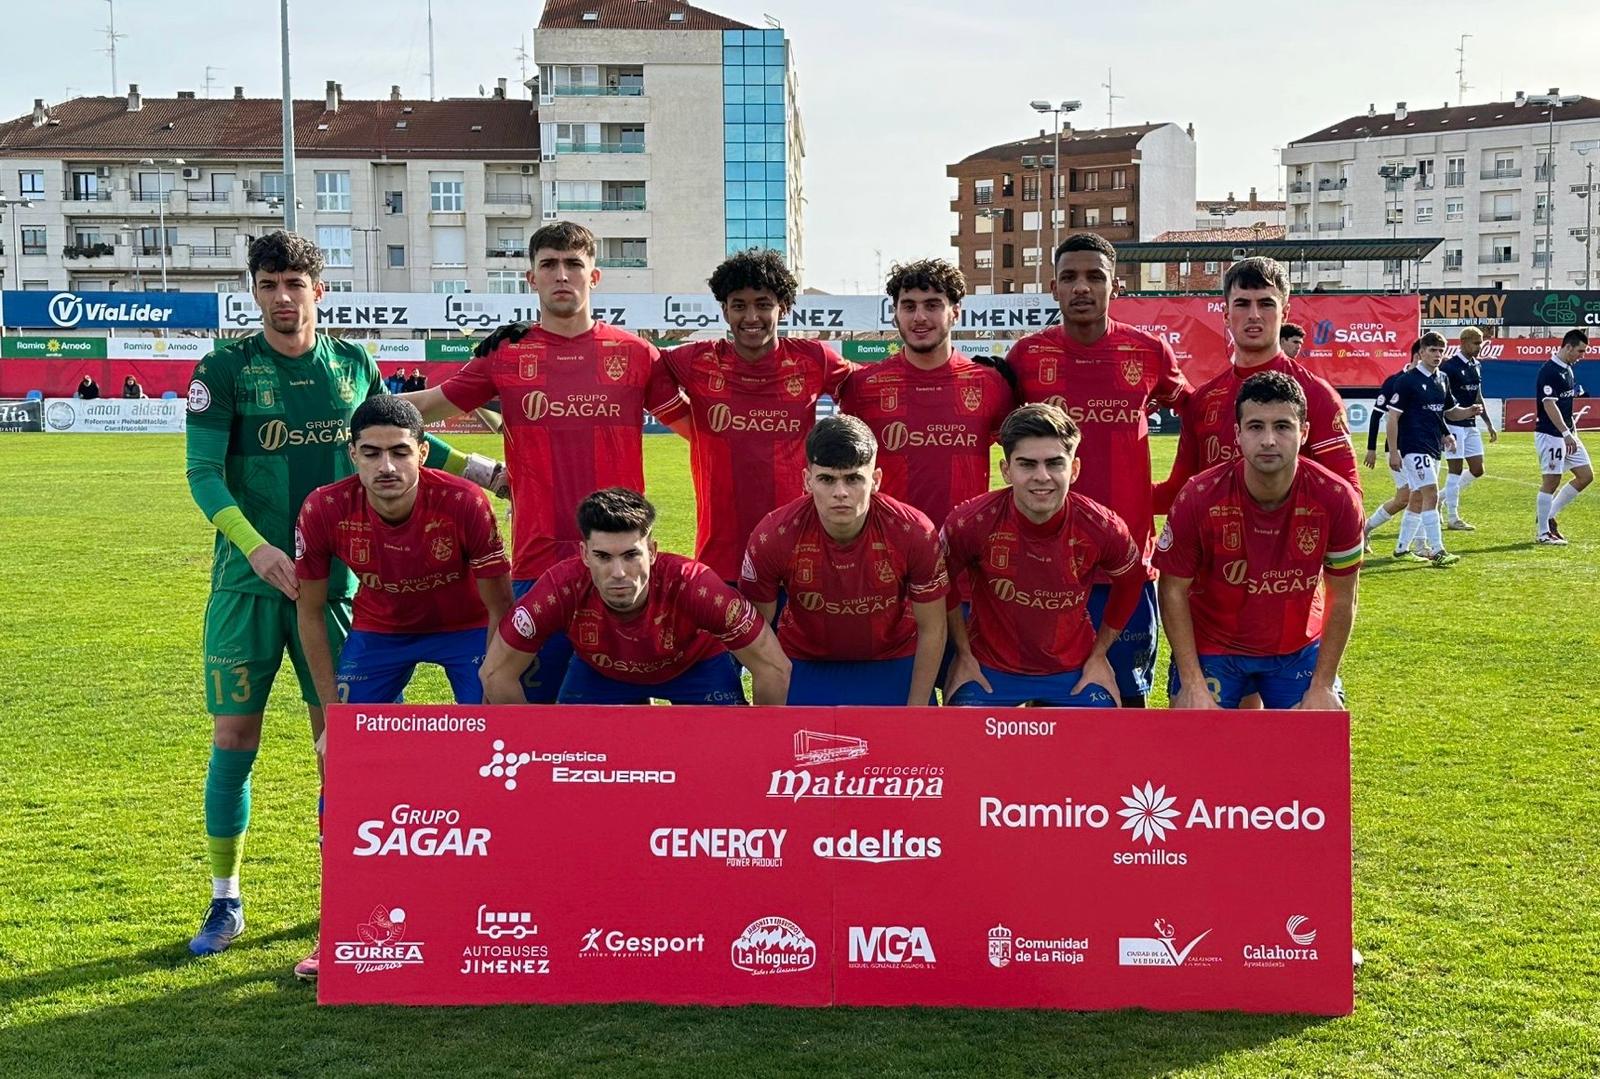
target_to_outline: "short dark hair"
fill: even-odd
[[[1231,264],[1224,277],[1222,290],[1225,300],[1235,288],[1255,289],[1268,288],[1276,289],[1286,300],[1291,292],[1288,276],[1282,264],[1274,259],[1262,256],[1251,256]]]
[[[1296,380],[1280,372],[1267,370],[1247,378],[1241,386],[1235,402],[1235,422],[1242,422],[1243,407],[1247,403],[1271,404],[1287,402],[1295,405],[1299,421],[1303,424],[1307,418],[1307,404],[1304,392]]]
[[[1052,265],[1057,264],[1063,254],[1076,251],[1091,251],[1105,256],[1115,268],[1117,260],[1116,250],[1108,240],[1096,233],[1089,232],[1071,235],[1061,242],[1053,252]]]
[[[1304,339],[1306,335],[1303,327],[1296,323],[1286,321],[1281,325],[1279,337],[1281,342],[1293,339]]]
[[[1426,331],[1418,338],[1418,349],[1429,347],[1435,347],[1444,348],[1448,347],[1448,342],[1443,335],[1435,331]]]
[[[1563,348],[1575,345],[1583,345],[1586,349],[1590,341],[1587,330],[1580,328],[1576,328],[1569,331],[1563,336],[1562,343]]]
[[[1410,355],[1411,359],[1415,360],[1422,346],[1422,337],[1415,339],[1410,347]]]
[[[864,467],[872,462],[877,452],[877,442],[869,426],[859,418],[849,415],[834,415],[819,420],[807,436],[805,445],[808,462],[814,466],[833,469],[850,469]]]
[[[320,281],[324,266],[324,255],[314,242],[301,235],[283,230],[274,230],[255,239],[248,248],[247,265],[253,287],[258,272],[277,273],[294,272],[305,273],[313,282]]]
[[[580,503],[577,509],[577,521],[580,532],[586,541],[593,532],[618,533],[638,532],[642,536],[648,536],[656,519],[656,508],[640,493],[624,487],[610,487],[593,492]]]
[[[792,307],[800,284],[780,253],[772,249],[752,247],[735,253],[724,260],[712,273],[708,282],[717,301],[723,304],[732,293],[745,288],[770,291],[782,307]]]
[[[592,259],[596,257],[598,248],[594,234],[584,226],[568,221],[559,221],[541,227],[530,237],[527,254],[531,264],[539,250],[546,249],[560,252],[577,251],[584,253]]]
[[[1057,438],[1064,443],[1069,454],[1075,450],[1081,436],[1079,426],[1060,408],[1052,404],[1036,403],[1021,406],[1010,413],[1002,423],[999,434],[999,441],[1005,457],[1009,459],[1016,445],[1024,439],[1036,437]]]
[[[423,417],[417,407],[409,401],[391,394],[381,393],[365,399],[355,410],[350,421],[350,442],[355,443],[365,429],[372,426],[390,426],[406,430],[418,443],[425,438]]]
[[[893,263],[885,285],[886,295],[897,302],[902,291],[913,289],[943,293],[952,306],[959,305],[966,292],[966,282],[963,274],[957,266],[942,258],[926,258],[907,263]]]

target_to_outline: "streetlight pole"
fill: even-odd
[[[378,227],[353,227],[352,232],[362,234],[363,250],[363,266],[366,283],[365,291],[373,291],[372,282],[375,272],[372,259],[373,247],[369,234],[378,233],[382,230]]]
[[[291,233],[297,231],[297,212],[295,179],[294,126],[292,88],[290,70],[289,0],[281,0],[280,7],[281,38],[282,100],[282,141],[283,173],[285,190],[284,211],[284,229]]]
[[[1082,101],[1074,100],[1061,101],[1059,105],[1053,105],[1049,100],[1032,100],[1029,105],[1039,113],[1049,112],[1054,114],[1054,166],[1052,178],[1052,259],[1059,244],[1059,235],[1060,153],[1061,114],[1079,110]]]
[[[168,291],[167,261],[167,240],[164,222],[164,211],[168,193],[165,187],[164,174],[161,168],[161,164],[169,164],[175,167],[182,167],[185,163],[184,159],[179,158],[167,160],[161,159],[143,158],[139,163],[155,167],[157,172],[158,192],[158,220],[159,246],[162,292]]]
[[[1600,192],[1596,189],[1593,179],[1594,162],[1585,161],[1586,179],[1583,185],[1573,185],[1571,189],[1586,204],[1586,225],[1582,231],[1585,250],[1583,287],[1586,291],[1591,287],[1592,271],[1592,246],[1594,231],[1593,220],[1594,198]],[[1571,148],[1582,157],[1586,159],[1590,153],[1600,148],[1600,139],[1574,142]],[[1574,229],[1572,234],[1577,235],[1578,230]]]
[[[1400,213],[1400,193],[1404,186],[1405,181],[1416,174],[1417,170],[1415,166],[1391,165],[1383,165],[1379,170],[1379,175],[1386,181],[1386,187],[1394,193],[1394,206],[1388,213],[1392,241],[1397,239],[1398,228]],[[1401,259],[1391,259],[1395,266],[1393,288],[1398,291],[1401,284]]]
[[[16,281],[7,285],[8,287],[20,288],[20,229],[16,210],[23,208],[32,208],[32,199],[0,196],[0,208],[9,208],[13,235],[13,244],[10,264]]]
[[[1553,179],[1555,164],[1554,117],[1557,108],[1577,103],[1582,100],[1581,95],[1561,95],[1558,88],[1551,88],[1547,94],[1528,96],[1526,100],[1530,104],[1547,106],[1549,117],[1546,170],[1546,246],[1545,251],[1546,259],[1544,287],[1547,291],[1550,287],[1553,264],[1552,227],[1553,221]]]
[[[978,210],[978,215],[990,219],[991,249],[990,280],[990,295],[996,294],[997,236],[996,218],[1003,217],[1004,209],[990,207]]]
[[[1037,254],[1035,265],[1036,271],[1036,291],[1042,290],[1042,182],[1044,174],[1043,170],[1054,165],[1055,159],[1048,155],[1040,156],[1026,155],[1022,159],[1023,169],[1031,171],[1035,183],[1036,205],[1036,221],[1035,250]]]

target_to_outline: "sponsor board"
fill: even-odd
[[[1510,398],[1505,401],[1503,429],[1508,432],[1530,432],[1535,430],[1537,418],[1537,404],[1533,398]],[[1573,401],[1573,427],[1581,431],[1600,430],[1600,403],[1592,399],[1579,398]]]
[[[336,967],[349,967],[356,974],[366,974],[422,965],[425,961],[423,942],[411,938],[406,909],[399,907],[387,907],[381,905],[373,908],[366,918],[355,925],[355,940],[334,940],[333,945],[333,962]]]
[[[938,962],[927,928],[923,926],[879,925],[870,926],[850,925],[848,929],[848,965],[856,969],[929,969]]]
[[[43,405],[43,429],[48,433],[91,434],[162,433],[181,433],[185,431],[186,401],[182,399],[139,399],[103,398],[92,400],[81,400],[74,398],[46,398]]]
[[[121,337],[108,339],[105,343],[106,356],[111,359],[162,360],[184,360],[197,362],[208,354],[214,346],[214,339],[207,337],[185,337],[137,338]]]
[[[27,400],[0,400],[0,433],[42,432],[42,421],[43,402],[37,398]]]
[[[6,290],[0,298],[0,313],[5,326],[18,328],[75,329],[151,328],[208,329],[217,327],[217,294],[174,292],[152,293]]]
[[[1002,970],[1015,963],[1024,966],[1039,966],[1056,965],[1077,966],[1085,963],[1089,950],[1089,937],[1066,934],[1035,935],[1015,932],[1003,924],[989,930],[987,936],[987,952],[989,965]]]
[[[767,916],[750,923],[732,943],[730,953],[732,966],[737,970],[754,975],[776,975],[804,973],[816,964],[817,946],[795,922],[776,916]]]
[[[1179,938],[1176,929],[1166,919],[1157,917],[1154,921],[1155,936],[1131,937],[1120,937],[1118,944],[1118,965],[1123,966],[1146,967],[1197,967],[1221,964],[1222,956],[1198,949],[1212,931],[1209,927],[1184,941]]]
[[[1572,289],[1521,289],[1501,290],[1442,289],[1421,291],[1421,317],[1423,326],[1457,326],[1461,325],[1570,328],[1577,326],[1600,327],[1600,291]]]
[[[103,337],[35,336],[8,336],[0,339],[0,358],[103,359],[108,358],[107,341]]]

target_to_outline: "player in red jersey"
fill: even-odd
[[[1167,513],[1174,498],[1191,476],[1238,455],[1233,403],[1244,380],[1259,372],[1273,370],[1289,375],[1300,385],[1306,398],[1308,433],[1302,452],[1349,482],[1359,493],[1360,482],[1341,397],[1328,383],[1297,362],[1287,358],[1280,349],[1280,328],[1289,308],[1289,281],[1283,266],[1271,258],[1251,257],[1232,264],[1223,279],[1227,324],[1235,347],[1230,368],[1201,385],[1178,409],[1181,424],[1176,458],[1169,478],[1155,488],[1155,513]]]
[[[935,529],[925,514],[878,491],[877,445],[867,424],[852,415],[822,419],[806,439],[805,495],[767,515],[755,528],[742,568],[740,587],[766,621],[773,619],[781,591],[789,596],[778,622],[778,641],[793,665],[787,703],[810,705],[929,705],[946,642],[945,599],[948,583]]]
[[[445,669],[458,704],[481,702],[478,668],[486,651],[486,627],[498,623],[512,603],[509,567],[488,498],[473,483],[424,466],[428,450],[421,415],[410,403],[389,394],[368,398],[352,416],[349,452],[357,474],[311,492],[302,507],[296,528],[297,617],[308,665],[322,703],[398,701],[418,662],[434,662]],[[348,565],[360,581],[354,604],[354,628],[339,652],[337,672],[323,616],[331,560]]]
[[[751,248],[728,257],[708,280],[730,329],[732,339],[690,343],[664,353],[665,365],[687,399],[692,414],[691,463],[697,508],[696,559],[712,567],[725,581],[735,582],[751,531],[768,512],[801,496],[801,477],[806,467],[805,440],[814,423],[819,396],[833,395],[854,366],[820,341],[778,336],[779,323],[791,308],[800,285],[777,251]]]
[[[1090,233],[1067,237],[1055,250],[1052,294],[1060,307],[1061,325],[1019,340],[1006,357],[1018,379],[1022,401],[1051,403],[1061,407],[1082,431],[1081,476],[1073,485],[1077,491],[1113,511],[1122,519],[1146,560],[1154,543],[1147,414],[1161,407],[1177,407],[1190,390],[1168,343],[1108,317],[1110,300],[1118,293],[1115,248],[1102,237]],[[1141,706],[1153,683],[1158,619],[1153,577],[1109,656],[1124,706]],[[1099,626],[1110,594],[1104,578],[1096,580],[1091,595],[1091,616]]]
[[[990,448],[1004,419],[1016,405],[1011,385],[995,366],[972,360],[954,349],[950,333],[958,321],[966,284],[959,268],[942,259],[926,259],[892,266],[886,284],[903,350],[880,363],[861,366],[846,380],[838,397],[841,410],[865,420],[877,440],[882,493],[913,506],[940,524],[957,505],[990,489]]]
[[[1116,706],[1118,686],[1106,654],[1137,604],[1149,574],[1143,556],[1123,522],[1111,511],[1072,489],[1080,468],[1075,453],[1080,437],[1077,425],[1057,406],[1031,403],[1014,411],[1001,426],[1002,472],[1008,486],[961,504],[946,523],[942,534],[948,568],[972,574],[971,623],[951,599],[948,622],[956,653],[946,683],[946,703],[984,705]],[[1110,597],[1098,631],[1088,610],[1091,582],[1102,573],[1110,582]]]
[[[1169,516],[1156,553],[1165,626],[1173,655],[1169,678],[1170,702],[1177,708],[1237,707],[1244,696],[1258,692],[1267,708],[1343,709],[1338,668],[1353,626],[1363,542],[1362,508],[1359,493],[1345,480],[1300,452],[1308,433],[1306,395],[1297,381],[1283,372],[1269,370],[1245,379],[1234,404],[1240,456],[1207,469],[1184,486]]]
[[[644,486],[642,432],[644,410],[685,435],[688,429],[684,405],[655,347],[632,334],[593,320],[589,297],[600,280],[594,235],[582,226],[560,221],[537,230],[529,242],[532,267],[525,275],[540,299],[540,322],[502,326],[476,348],[473,360],[439,386],[407,394],[429,423],[479,407],[499,396],[503,408],[508,480],[515,504],[512,521],[514,593],[519,596],[556,563],[577,553],[579,540],[572,518],[579,501],[597,488],[619,485],[642,491]],[[557,634],[528,673],[527,696],[533,702],[553,700],[571,654],[570,645]]]
[[[570,663],[557,698],[560,703],[643,704],[654,698],[678,704],[744,704],[744,697],[734,657],[751,671],[756,704],[781,705],[787,696],[790,666],[770,628],[751,604],[704,565],[679,555],[659,553],[651,533],[656,510],[643,496],[627,488],[614,487],[592,493],[577,509],[582,555],[555,565],[515,604],[499,626],[481,670],[486,699],[492,703],[518,703],[523,699],[521,676],[535,654],[553,633],[564,633],[573,641],[576,662]]]

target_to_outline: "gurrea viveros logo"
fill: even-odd
[[[810,970],[816,962],[816,946],[797,924],[783,917],[767,916],[752,922],[731,945],[731,961],[734,968],[756,975],[794,973]]]
[[[342,941],[334,943],[334,961],[336,965],[352,966],[357,974],[396,969],[407,966],[423,964],[423,942],[407,940],[407,913],[402,907],[389,908],[379,905],[374,908],[367,920],[356,926],[357,941]]]

